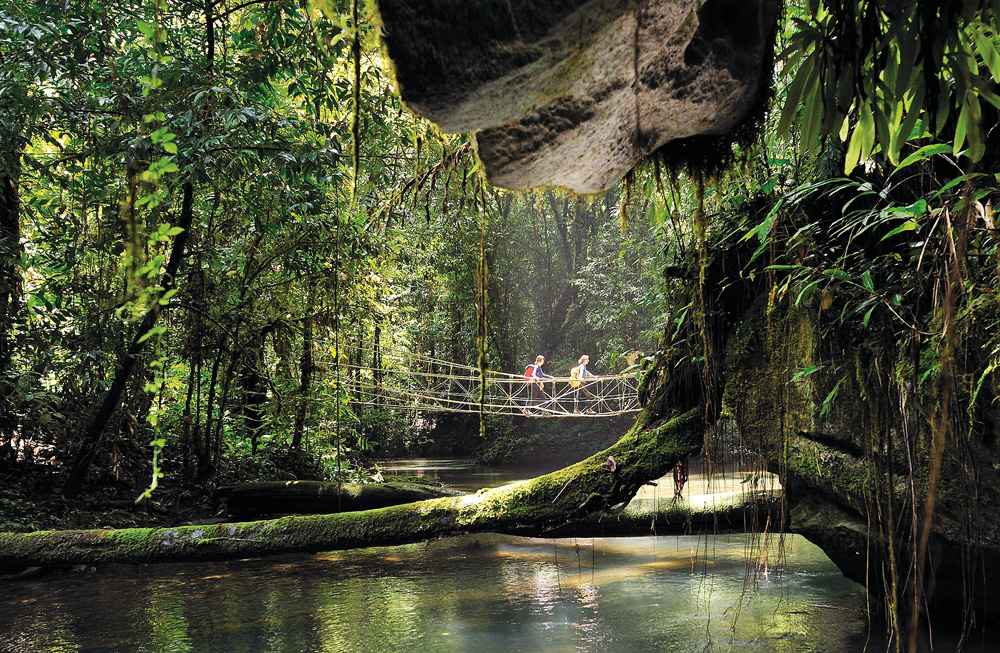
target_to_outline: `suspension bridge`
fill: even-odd
[[[392,367],[371,367],[353,363],[340,363],[343,382],[350,391],[353,406],[374,406],[390,409],[435,412],[478,413],[481,408],[487,414],[548,418],[574,417],[603,418],[629,414],[640,410],[638,395],[638,368],[634,367],[617,374],[593,376],[581,381],[565,377],[546,378],[544,382],[530,381],[520,375],[488,370],[482,378],[478,368],[417,354],[410,354],[390,360]],[[484,378],[486,392],[480,397]]]

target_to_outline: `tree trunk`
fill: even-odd
[[[11,368],[13,352],[12,332],[21,304],[22,287],[19,261],[22,251],[20,236],[18,177],[19,151],[10,154],[9,169],[0,175],[0,414],[10,416],[0,421],[0,463],[14,460],[13,435],[16,428],[13,400],[14,395]]]
[[[223,455],[224,420],[230,395],[230,388],[232,380],[236,371],[239,353],[235,351],[232,352],[224,375],[222,389],[219,402],[218,415],[214,427],[214,433],[211,435],[214,449],[213,454],[214,466],[217,468],[222,459]]]
[[[181,436],[180,441],[182,453],[182,470],[183,478],[187,481],[192,478],[191,469],[191,454],[194,448],[192,441],[192,420],[191,409],[197,377],[200,373],[200,366],[192,360],[189,366],[189,374],[184,407],[181,419]]]
[[[212,437],[214,430],[213,414],[218,377],[219,368],[226,349],[227,337],[221,332],[218,337],[209,380],[209,388],[206,401],[206,416],[204,429],[200,430],[196,422],[196,430],[200,431],[198,455],[197,475],[200,480],[207,480],[214,472],[215,462],[213,458],[214,452]]]
[[[28,534],[0,533],[0,572],[17,572],[32,567],[62,567],[81,564],[153,563],[237,559],[279,554],[319,552],[363,547],[396,545],[467,533],[487,532],[540,537],[592,537],[748,533],[755,518],[769,519],[774,524],[779,523],[778,502],[762,500],[698,511],[681,504],[656,513],[595,513],[569,524],[547,529],[528,524],[511,524],[461,507],[476,494],[417,502],[359,512],[284,517],[259,521],[160,528],[133,528],[113,530],[70,530]]]
[[[267,394],[265,378],[262,371],[263,363],[263,350],[267,330],[262,328],[250,343],[242,358],[239,383],[241,391],[241,410],[245,429],[251,442],[251,452],[255,456],[264,425],[264,417]]]
[[[64,487],[64,495],[74,496],[81,487],[102,441],[107,424],[120,405],[125,387],[135,367],[137,359],[145,348],[145,343],[142,339],[156,324],[162,309],[159,302],[154,302],[143,317],[130,344],[119,360],[113,381],[96,412],[80,437],[80,445]],[[183,259],[186,244],[190,236],[193,214],[193,186],[190,181],[183,183],[183,197],[181,210],[177,226],[184,230],[175,237],[168,262],[159,284],[165,292],[174,287],[176,275]]]
[[[458,496],[463,493],[440,486],[424,483],[391,481],[377,484],[338,483],[319,481],[273,481],[248,483],[218,488],[218,496],[225,498],[228,513],[238,518],[249,518],[272,514],[317,514],[366,510],[448,496]]]
[[[614,517],[644,483],[667,474],[677,462],[699,451],[702,443],[701,410],[695,408],[671,419],[648,423],[645,415],[613,446],[567,468],[536,478],[469,495],[440,498],[365,511],[312,516],[293,516],[267,521],[158,528],[111,530],[58,531],[24,534],[0,533],[0,569],[42,565],[125,562],[150,562],[234,558],[298,551],[317,551],[404,543],[466,532],[495,532],[530,535],[581,534],[615,532]],[[658,532],[689,532],[693,525],[709,525],[717,522],[717,513],[693,513],[682,509],[671,513]],[[737,508],[722,511],[738,530],[746,511]],[[648,530],[649,522],[645,517],[632,525]]]
[[[313,345],[313,329],[315,294],[315,282],[310,282],[307,297],[307,304],[303,321],[303,343],[300,364],[300,377],[299,400],[291,445],[293,449],[300,449],[304,434],[307,414],[313,369],[312,349]]]

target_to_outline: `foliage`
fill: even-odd
[[[284,471],[297,465],[269,463],[302,454],[322,467],[298,466],[311,477],[353,473],[355,462],[420,443],[448,438],[447,422],[358,402],[357,384],[404,384],[404,357],[412,352],[470,364],[476,352],[475,282],[481,225],[485,228],[486,360],[491,369],[514,370],[536,352],[546,352],[556,369],[590,350],[598,368],[620,367],[622,352],[654,345],[659,296],[642,292],[661,253],[643,222],[620,234],[614,201],[583,200],[547,193],[517,196],[486,189],[466,138],[446,136],[402,109],[380,58],[374,21],[363,3],[217,3],[196,7],[166,0],[135,0],[114,6],[68,7],[15,1],[0,13],[0,77],[3,173],[18,174],[22,255],[13,276],[23,282],[22,309],[2,326],[13,342],[11,361],[0,372],[10,383],[11,433],[0,432],[23,464],[42,459],[31,451],[46,450],[45,463],[61,468],[82,457],[87,422],[110,393],[128,357],[136,359],[109,420],[96,430],[94,475],[135,495],[152,478],[148,491]],[[167,290],[164,275],[183,235],[178,273]],[[179,227],[188,186],[192,202],[190,229]],[[607,306],[603,294],[620,292],[629,302]]]
[[[983,121],[983,101],[1000,109],[995,83],[1000,82],[1000,36],[997,29],[1000,6],[987,0],[942,3],[929,1],[884,3],[871,0],[810,0],[805,6],[791,5],[786,46],[780,58],[785,70],[792,70],[778,131],[786,132],[801,108],[801,144],[807,151],[816,149],[825,135],[837,134],[848,145],[843,168],[847,175],[877,152],[892,165],[898,164],[905,144],[913,138],[936,138],[949,133],[953,154],[978,163],[986,153],[987,123]]]

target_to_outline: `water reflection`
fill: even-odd
[[[472,491],[484,488],[491,488],[553,471],[557,466],[546,467],[515,465],[485,466],[468,459],[395,459],[381,461],[380,470],[387,475],[405,475],[442,483],[463,491]],[[683,501],[688,507],[700,510],[720,507],[745,501],[751,491],[778,494],[782,489],[776,475],[767,472],[743,470],[734,466],[721,466],[710,476],[705,474],[700,460],[694,458],[689,465],[690,475],[683,492]],[[647,513],[668,510],[674,505],[674,486],[672,474],[668,474],[654,483],[642,486],[627,506],[630,512]]]
[[[786,538],[786,566],[749,585],[745,583],[744,540],[741,536],[544,540],[487,535],[461,537],[408,546],[225,563],[106,568],[96,573],[47,578],[8,584],[0,601],[0,629],[7,634],[0,643],[1,651],[357,651],[568,651],[573,650],[670,651],[714,650],[769,651],[856,651],[864,640],[861,588],[843,578],[819,550],[799,537]]]
[[[379,468],[384,475],[397,475],[414,476],[425,480],[440,482],[460,490],[474,491],[483,488],[492,488],[514,481],[530,478],[557,469],[561,465],[556,465],[544,467],[517,465],[489,466],[480,464],[468,459],[419,459],[412,458],[380,461]]]

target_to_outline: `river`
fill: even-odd
[[[484,653],[516,651],[805,651],[850,652],[861,650],[866,638],[863,588],[845,579],[819,549],[796,535],[763,543],[740,536],[694,536],[536,539],[494,535],[471,535],[412,545],[227,562],[141,566],[120,565],[4,583],[0,605],[0,652],[47,652],[326,651],[337,652],[427,651]],[[400,461],[384,464],[467,487],[494,485],[525,476],[526,469],[486,469],[458,461]]]

